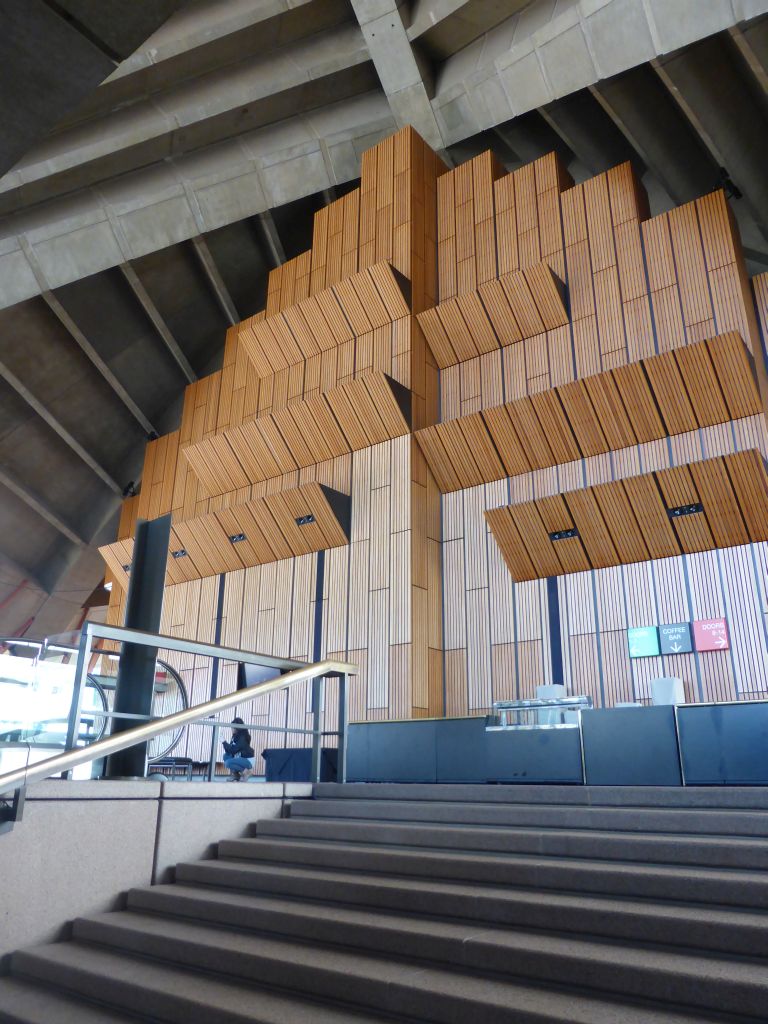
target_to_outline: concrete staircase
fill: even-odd
[[[314,799],[293,802],[289,818],[260,822],[253,838],[220,842],[218,859],[178,865],[175,883],[130,891],[124,910],[74,921],[71,940],[15,953],[0,986],[0,1021],[33,1024],[99,1024],[134,1020],[188,1024],[353,1024],[389,1020],[443,1024],[687,1024],[693,1021],[767,1021],[768,1011],[768,791],[755,789],[630,789],[510,786],[351,785],[315,786]]]

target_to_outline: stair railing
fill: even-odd
[[[338,736],[337,781],[346,782],[346,761],[349,678],[358,672],[357,665],[327,658],[313,664],[218,645],[131,629],[87,622],[81,631],[65,752],[0,775],[0,795],[61,773],[66,773],[81,764],[99,759],[148,741],[164,732],[199,722],[213,726],[214,744],[220,729],[229,723],[204,721],[211,716],[263,695],[312,679],[312,730],[281,730],[312,735],[311,781],[320,782],[322,743],[323,736]],[[95,638],[197,655],[279,670],[281,674],[274,678],[165,716],[144,721],[140,724],[83,747],[76,746],[83,694],[93,642]],[[338,678],[338,728],[332,731],[322,731],[324,681],[328,678]],[[130,718],[137,717],[113,712],[103,715],[108,718]],[[269,731],[281,731],[279,727],[271,727]]]

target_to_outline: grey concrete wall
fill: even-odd
[[[9,833],[0,835],[0,958],[18,948],[53,940],[66,933],[67,923],[79,915],[116,909],[128,888],[172,879],[174,863],[214,856],[217,841],[247,835],[251,822],[280,816],[286,799],[310,796],[309,784],[248,784],[244,785],[108,781],[74,782],[51,780],[35,785],[28,794],[22,820]]]

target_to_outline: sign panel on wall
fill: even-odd
[[[726,620],[722,618],[699,620],[694,621],[693,626],[695,645],[696,651],[707,651],[728,650],[730,645]]]
[[[690,623],[683,623],[661,624],[659,628],[661,654],[674,654],[687,653],[693,651]]]
[[[646,657],[660,655],[658,630],[656,626],[629,628],[627,634],[630,658]]]

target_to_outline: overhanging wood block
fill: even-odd
[[[768,540],[768,469],[759,451],[755,450],[714,458],[488,511],[484,514],[511,574],[517,582],[551,576]]]
[[[411,396],[407,389],[383,373],[376,371],[367,373],[347,383],[309,399],[296,400],[277,412],[245,423],[182,448],[185,458],[209,495],[223,494],[241,487],[310,466],[409,433],[411,418]]]
[[[280,370],[300,363],[321,351],[332,348],[408,315],[410,311],[410,283],[387,261],[383,261],[345,278],[329,287],[269,317],[251,318],[238,326],[238,341],[260,377],[266,377]]]
[[[620,449],[670,435],[762,412],[752,357],[738,334],[729,333],[645,360],[568,383],[531,396],[420,430],[414,434],[443,493]]]
[[[168,556],[166,585],[189,581],[347,544],[349,539],[350,497],[318,483],[310,483],[296,488],[280,492],[175,524],[172,530]],[[128,539],[99,549],[118,584],[127,591],[134,540]]]
[[[517,270],[486,282],[477,289],[455,296],[418,315],[418,319],[438,366],[444,368],[530,337],[567,325],[568,319],[563,301],[562,284],[547,264],[542,262],[524,270]]]

